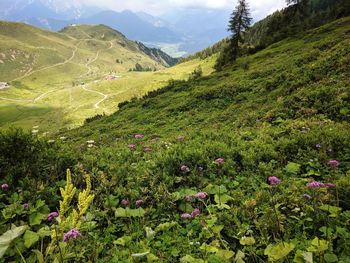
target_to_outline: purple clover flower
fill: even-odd
[[[142,134],[138,134],[134,135],[134,138],[137,139],[143,139],[144,137],[144,135]]]
[[[1,189],[5,191],[8,190],[9,186],[9,185],[5,183],[1,185]]]
[[[129,144],[128,147],[130,150],[135,150],[136,149],[136,145],[134,144]]]
[[[193,218],[199,215],[200,214],[200,210],[197,208],[194,210],[193,210],[191,214],[192,218]]]
[[[322,148],[321,144],[317,144],[314,146],[318,149],[321,149]]]
[[[183,164],[180,168],[180,170],[182,173],[186,173],[190,172],[190,170],[188,166],[184,165]]]
[[[205,192],[200,192],[196,194],[193,196],[200,199],[204,199],[208,197],[208,194]]]
[[[192,218],[192,215],[188,213],[185,213],[181,215],[181,218],[184,219],[188,219]]]
[[[310,189],[322,188],[326,186],[322,183],[317,181],[313,181],[309,183],[308,182],[307,187]]]
[[[71,239],[75,240],[81,237],[82,236],[80,232],[75,228],[73,228],[64,235],[63,240],[64,242],[68,242]]]
[[[223,164],[225,161],[225,159],[223,158],[217,158],[214,162],[219,165]]]
[[[268,181],[271,186],[275,186],[279,184],[280,184],[281,181],[278,177],[274,176],[270,176],[272,177],[268,177]]]
[[[341,163],[337,160],[330,160],[329,162],[328,160],[328,165],[333,168],[337,168],[340,164]]]
[[[143,150],[143,152],[151,152],[152,151],[151,147],[144,147]]]
[[[29,205],[30,204],[26,203],[24,204],[23,205],[23,209],[28,210],[29,209]]]
[[[121,202],[122,205],[124,206],[128,206],[129,204],[129,200],[127,199],[123,199]]]
[[[144,203],[144,201],[140,199],[139,201],[138,199],[135,203],[137,207],[141,207]]]
[[[59,216],[58,212],[52,212],[48,214],[47,220],[51,222],[52,221],[57,217]]]

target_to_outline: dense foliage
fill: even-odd
[[[13,156],[18,156],[20,152],[44,145],[44,151],[52,153],[50,165],[61,163],[59,180],[36,190],[38,197],[29,201],[23,197],[30,186],[25,185],[20,189],[10,181],[13,172],[8,168],[2,170],[0,204],[2,208],[1,221],[0,252],[5,254],[1,262],[20,262],[22,257],[29,262],[159,262],[350,262],[350,136],[349,132],[350,74],[350,18],[344,18],[309,32],[301,38],[288,39],[277,43],[253,55],[238,59],[236,65],[202,78],[198,68],[188,81],[172,81],[164,88],[150,93],[144,97],[120,105],[121,109],[115,114],[90,120],[83,127],[60,135],[56,142],[47,143],[46,139],[16,132],[1,137],[1,149],[11,149]],[[27,176],[38,183],[51,179],[51,172],[46,173],[46,158],[29,159],[38,169]],[[68,171],[66,182],[62,181],[66,168],[71,168],[72,178]],[[22,148],[11,147],[12,141],[21,141]],[[48,188],[52,194],[43,195]],[[1,161],[6,166],[9,161]]]
[[[270,45],[288,37],[302,36],[305,32],[307,30],[318,27],[334,20],[350,15],[350,1],[344,0],[308,0],[306,1],[298,1],[297,5],[292,5],[282,10],[276,12],[262,20],[257,22],[250,28],[249,28],[244,36],[244,42],[241,48],[241,56],[254,53]],[[184,62],[196,58],[204,59],[219,52],[221,57],[218,60],[218,64],[223,63],[230,58],[227,51],[229,48],[229,39],[224,39],[221,41],[195,54],[181,60],[180,62]]]

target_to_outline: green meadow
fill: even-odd
[[[202,65],[204,74],[211,73],[214,63],[214,58],[203,61],[195,60],[170,68],[166,68],[140,51],[135,43],[128,40],[121,34],[103,26],[86,26],[68,27],[58,34],[50,33],[22,24],[1,22],[0,33],[3,37],[0,44],[0,55],[6,58],[0,66],[0,81],[10,82],[11,87],[0,91],[0,112],[5,118],[0,119],[0,128],[6,128],[16,126],[30,129],[35,126],[40,126],[41,132],[47,132],[76,127],[82,125],[85,119],[100,114],[108,115],[118,110],[117,104],[135,97],[139,97],[152,90],[162,87],[171,79],[186,79],[195,68]],[[153,68],[148,72],[139,72],[131,71],[137,62],[145,68]],[[108,75],[117,77],[112,80],[105,80]]]

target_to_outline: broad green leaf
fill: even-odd
[[[214,226],[217,221],[217,217],[216,216],[212,216],[210,219],[206,220],[206,222],[208,226],[209,228],[210,226],[210,228]]]
[[[216,207],[221,210],[226,209],[230,209],[230,206],[226,204],[222,203],[221,204],[217,204]]]
[[[30,230],[27,230],[24,235],[23,237],[25,246],[28,248],[29,248],[38,241],[40,237],[39,234],[36,233]]]
[[[154,237],[156,232],[151,228],[149,227],[145,227],[146,236],[147,238],[151,238]]]
[[[218,204],[227,204],[227,202],[232,200],[234,199],[230,196],[226,194],[215,194],[214,199],[214,201]]]
[[[244,259],[245,257],[245,253],[240,250],[239,249],[235,257],[234,262],[237,263],[245,263]]]
[[[209,194],[224,194],[228,192],[227,188],[223,185],[217,186],[219,185],[211,185],[211,184],[207,186],[203,191],[208,193]]]
[[[129,236],[124,236],[120,238],[112,242],[114,243],[112,244],[124,246],[133,239]]]
[[[119,202],[119,200],[117,196],[112,195],[108,195],[105,200],[104,205],[104,206],[108,208],[112,208],[118,206]]]
[[[224,227],[223,225],[217,225],[215,226],[214,226],[211,228],[214,233],[216,234],[220,234],[220,233]]]
[[[143,217],[145,213],[145,210],[144,209],[140,207],[141,208],[135,209],[131,209],[127,208],[126,210],[126,214],[131,216],[132,217]]]
[[[290,175],[294,175],[294,176],[298,174],[300,171],[300,169],[301,165],[293,162],[288,162],[288,163],[285,168],[285,171]]]
[[[180,259],[180,263],[202,263],[206,262],[204,260],[195,258],[189,255],[187,255],[185,256]]]
[[[147,255],[147,262],[152,262],[157,261],[160,259],[158,257],[151,253]]]
[[[319,237],[315,237],[311,242],[311,246],[307,249],[309,252],[314,252],[319,253],[325,251],[329,248],[329,242],[325,240],[321,240],[317,238]]]
[[[161,224],[158,225],[155,230],[157,232],[161,231],[165,231],[168,230],[177,225],[177,222],[173,221],[171,222],[169,222]]]
[[[32,250],[36,255],[38,263],[44,263],[44,257],[42,253],[38,250]]]
[[[29,224],[32,226],[39,225],[42,221],[43,220],[47,217],[47,214],[43,214],[39,212],[35,212],[29,215]]]
[[[182,199],[186,197],[187,196],[191,196],[197,193],[198,191],[192,189],[186,188],[187,189],[182,189],[179,191],[174,193],[173,198],[179,198],[176,201],[180,199]]]
[[[339,262],[338,261],[338,257],[334,254],[330,253],[326,253],[325,255],[324,253],[324,258],[327,263]]]
[[[326,212],[330,213],[329,217],[333,217],[334,218],[338,216],[342,209],[338,207],[329,205],[321,205],[323,206],[318,207],[322,210]]]
[[[254,237],[242,237],[240,240],[240,244],[245,246],[249,246],[255,244],[256,241],[255,241]]]
[[[37,232],[39,234],[40,238],[45,238],[43,237],[51,236],[51,231],[49,227],[47,226],[43,227]]]
[[[6,232],[0,236],[0,257],[1,259],[10,245],[12,241],[20,236],[25,232],[28,227],[29,226],[21,226],[19,227],[14,227]]]
[[[232,258],[233,257],[235,253],[233,251],[229,250],[227,250],[219,249],[216,253],[217,256],[224,260],[228,260]]]
[[[220,250],[217,247],[209,245],[205,243],[203,243],[200,248],[202,250],[209,253],[216,253]]]
[[[297,263],[313,263],[313,254],[310,252],[303,251],[299,250],[297,250],[297,251],[294,258],[294,262]]]
[[[274,262],[284,258],[285,257],[295,248],[295,245],[291,243],[282,242],[275,245],[270,245],[265,249],[264,254],[268,256],[269,261]]]
[[[115,217],[127,217],[126,212],[127,211],[123,208],[117,208],[115,212]]]

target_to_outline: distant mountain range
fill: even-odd
[[[0,5],[0,19],[4,20],[24,22],[41,28],[54,31],[58,31],[70,24],[104,24],[113,28],[123,33],[130,39],[140,41],[150,46],[161,48],[172,56],[175,56],[193,53],[213,44],[228,35],[226,28],[229,15],[228,10],[212,10],[199,8],[193,9],[180,9],[168,14],[158,17],[142,12],[137,12],[127,11],[117,12],[109,10],[103,10],[90,6],[82,5],[80,1],[72,0],[1,0]]]

